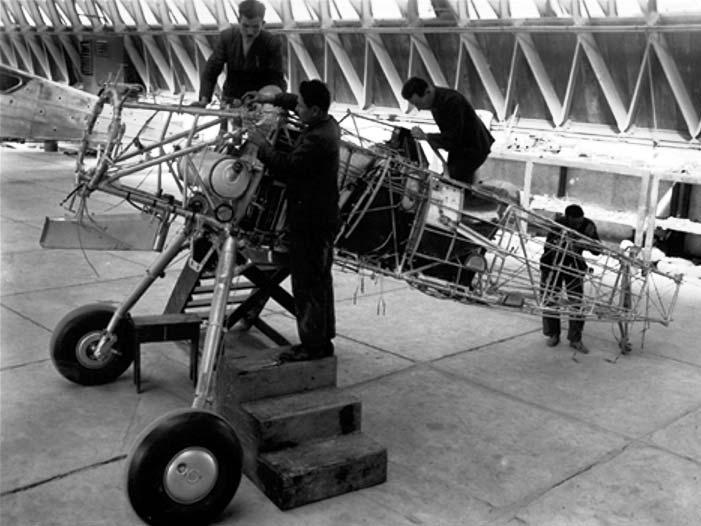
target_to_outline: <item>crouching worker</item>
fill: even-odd
[[[555,229],[547,235],[543,253],[540,260],[541,280],[541,290],[545,307],[557,305],[559,296],[564,288],[569,303],[576,311],[583,302],[584,286],[584,279],[588,266],[582,254],[585,249],[595,255],[600,255],[594,243],[599,241],[596,225],[584,215],[583,209],[578,205],[569,205],[565,210],[565,216],[558,215],[554,221],[592,240],[590,244],[577,239],[565,230]],[[546,345],[552,347],[560,342],[560,318],[556,311],[545,311],[543,317],[543,332],[547,339]],[[585,320],[575,314],[569,319],[568,337],[569,345],[577,351],[585,354],[590,351],[582,342],[582,334]]]
[[[469,184],[475,184],[475,173],[488,157],[494,139],[471,105],[463,95],[456,90],[430,85],[423,78],[412,77],[403,85],[402,96],[419,110],[430,110],[440,133],[427,134],[417,126],[412,129],[412,133],[417,140],[427,140],[434,149],[441,148],[448,151],[447,170],[450,178]]]
[[[337,176],[339,168],[340,133],[337,121],[328,114],[330,94],[326,85],[317,79],[300,83],[299,95],[288,93],[273,94],[267,93],[246,94],[245,100],[252,102],[270,103],[288,110],[294,110],[305,125],[292,150],[284,152],[275,149],[260,131],[249,131],[249,141],[259,146],[259,158],[275,176],[286,182],[288,203],[287,218],[290,237],[290,265],[292,289],[295,304],[298,332],[301,343],[282,353],[280,357],[281,361],[300,361],[317,359],[333,355],[334,349],[332,340],[335,336],[335,318],[332,276],[333,244],[339,224]]]

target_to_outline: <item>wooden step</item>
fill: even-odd
[[[254,443],[257,452],[265,452],[298,445],[302,443],[360,431],[361,421],[361,403],[355,396],[335,388],[316,390],[304,393],[274,397],[242,404],[241,408],[247,415],[250,425],[247,430],[251,435],[249,442]]]
[[[281,509],[288,509],[384,482],[387,475],[387,450],[360,432],[361,404],[357,398],[336,388],[337,361],[335,356],[318,360],[282,364],[276,359],[286,347],[263,349],[242,349],[233,342],[228,345],[225,337],[225,351],[218,363],[216,371],[214,407],[234,427],[244,451],[244,473],[255,484]]]
[[[282,510],[290,509],[309,503],[382,483],[387,479],[387,450],[378,443],[361,433],[353,433],[326,440],[307,443],[296,447],[263,454],[259,456],[255,475],[246,475]]]
[[[290,347],[279,347],[263,349],[242,349],[234,346],[228,347],[225,342],[225,351],[218,363],[217,370],[215,395],[216,405],[220,407],[225,417],[227,407],[232,407],[254,400],[336,386],[337,360],[335,356],[309,361],[285,363],[279,363],[277,358],[281,352]]]

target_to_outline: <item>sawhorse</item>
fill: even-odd
[[[186,340],[190,341],[190,364],[189,375],[191,380],[196,384],[198,371],[198,358],[201,320],[199,316],[192,314],[173,313],[169,314],[142,316],[136,316],[132,317],[135,328],[135,337],[136,343],[135,348],[133,370],[133,380],[138,394],[141,392],[141,344],[145,343]]]

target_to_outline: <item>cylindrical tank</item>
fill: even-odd
[[[208,150],[204,150],[195,154],[182,158],[179,163],[180,176],[189,184],[196,184],[204,186],[218,197],[225,200],[239,199],[245,192],[250,180],[250,169],[246,162],[238,158]]]

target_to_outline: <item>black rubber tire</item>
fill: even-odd
[[[243,456],[241,445],[235,432],[223,418],[212,412],[193,409],[185,409],[172,412],[158,419],[143,431],[130,452],[127,460],[126,483],[128,497],[134,510],[140,518],[150,525],[189,526],[209,524],[225,509],[235,494],[241,481]],[[217,468],[216,476],[206,475],[196,480],[207,479],[212,485],[211,489],[202,489],[202,495],[195,495],[196,501],[186,503],[177,501],[168,490],[168,467],[185,452],[193,450],[205,451],[213,458]]]
[[[68,380],[83,385],[99,385],[114,381],[126,370],[133,361],[135,346],[135,330],[131,318],[127,315],[119,324],[116,332],[117,342],[112,346],[118,353],[111,353],[102,360],[91,361],[90,344],[95,344],[101,333],[107,326],[116,308],[106,304],[89,304],[71,311],[61,319],[52,334],[50,345],[50,354],[56,369]]]

